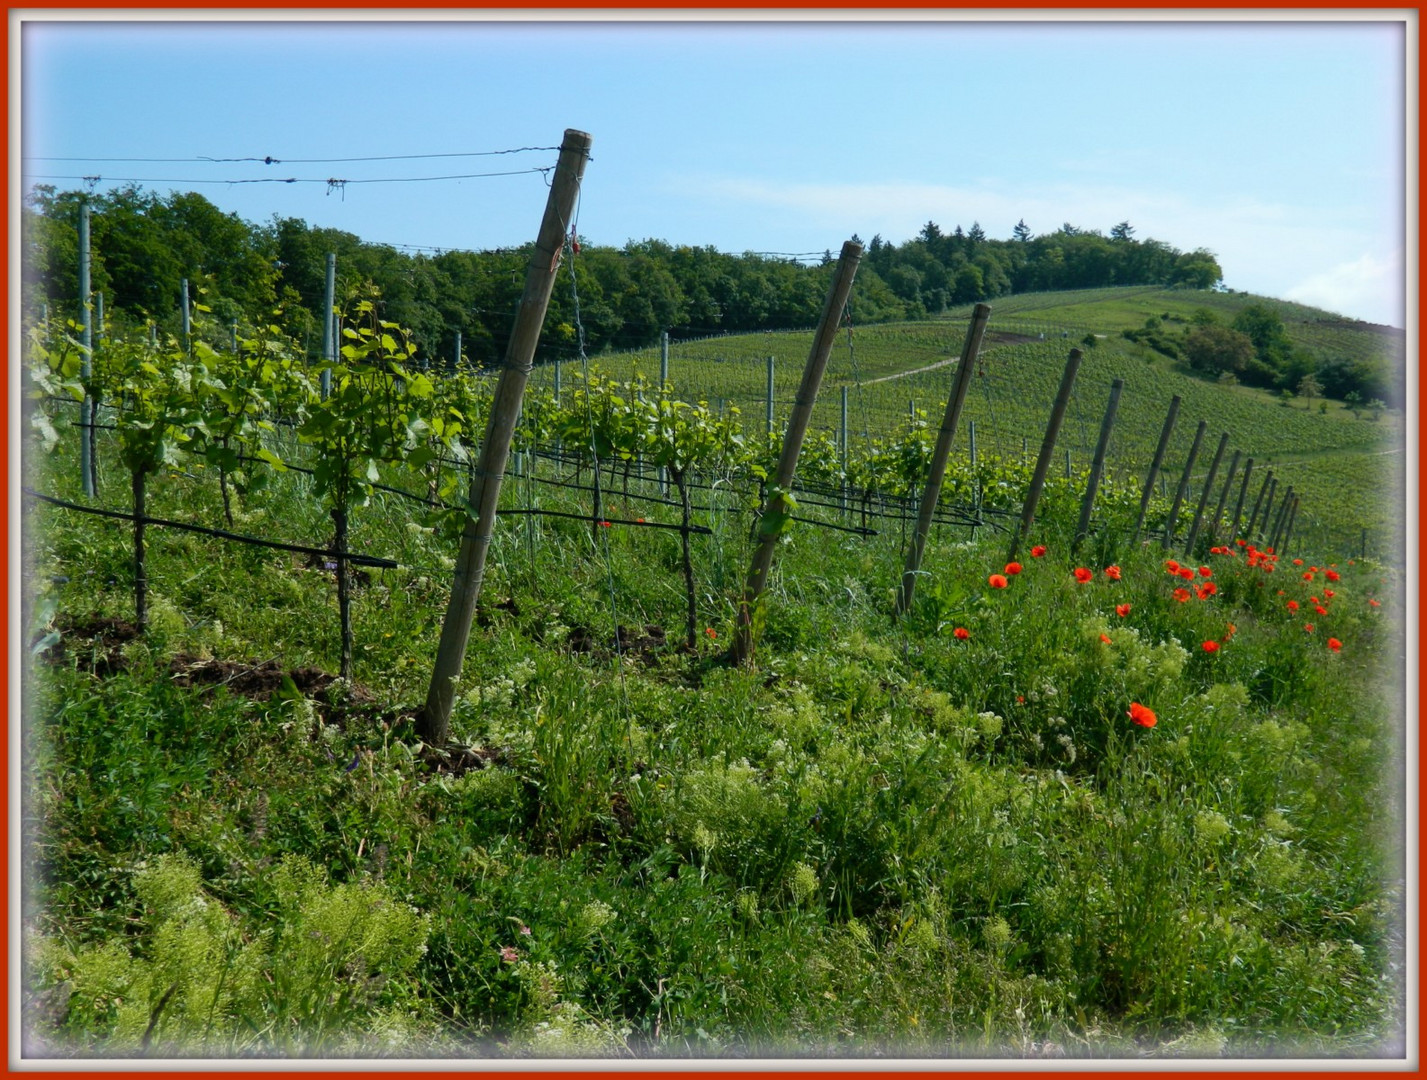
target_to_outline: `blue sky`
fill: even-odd
[[[552,151],[498,157],[298,164],[291,159],[465,153],[557,144],[565,127],[586,129],[595,140],[582,191],[579,231],[593,244],[651,237],[733,251],[835,251],[849,235],[903,242],[930,219],[947,229],[979,222],[991,237],[1008,237],[1019,219],[1039,234],[1069,223],[1106,232],[1119,221],[1184,250],[1205,246],[1218,255],[1229,287],[1312,303],[1354,317],[1403,326],[1405,33],[1401,22],[774,22],[671,22],[131,22],[24,22],[22,35],[22,130],[26,157],[173,158],[169,163],[26,161],[27,175],[222,181],[282,176],[382,180],[533,168],[554,163]],[[252,222],[292,216],[382,242],[448,248],[508,246],[532,239],[546,196],[539,173],[417,183],[317,184],[145,184],[194,190]],[[207,163],[196,159],[270,156],[283,164]]]

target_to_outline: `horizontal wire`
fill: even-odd
[[[467,152],[304,159],[298,158],[278,158],[270,155],[262,157],[222,157],[200,156],[181,158],[32,156],[23,156],[21,161],[86,162],[109,163],[259,163],[267,165],[280,164],[340,163],[494,156],[537,151],[559,151],[559,146],[528,146],[509,149],[479,152]]]
[[[52,174],[29,174],[23,178],[29,181],[42,180],[82,181],[88,183],[212,184],[227,185],[250,184],[319,184],[334,187],[358,184],[425,182],[513,176],[534,173],[544,174],[553,171],[552,167],[481,173],[418,177],[352,179],[332,178],[278,178],[274,177],[217,179],[149,178],[56,175]]]

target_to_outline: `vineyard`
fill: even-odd
[[[487,374],[417,364],[409,337],[367,296],[343,312],[341,350],[318,366],[273,323],[234,336],[198,315],[186,339],[139,335],[86,348],[80,326],[30,327],[26,416],[27,840],[27,1028],[33,1052],[52,1056],[869,1055],[1017,1057],[1387,1056],[1401,1039],[1402,848],[1384,824],[1402,814],[1399,521],[1389,465],[1399,418],[1368,419],[1191,378],[1093,321],[1046,321],[1033,305],[992,317],[978,351],[968,347],[969,318],[859,327],[832,311],[838,331],[792,482],[777,480],[813,331],[715,338],[536,367],[520,402],[472,634],[441,737],[420,705],[484,488],[482,437],[499,427],[501,384]],[[906,569],[943,412],[959,374],[966,402],[919,568]],[[1209,465],[1221,430],[1258,472]],[[1180,403],[1156,484],[1145,485],[1172,397]],[[777,560],[754,600],[743,577],[760,550]],[[1268,467],[1302,501],[1260,505]],[[1060,435],[1043,438],[1059,391],[1068,393]],[[1110,442],[1103,478],[1091,468],[1102,429]],[[1211,424],[1191,468],[1197,422]],[[1119,421],[1101,425],[1113,387]]]

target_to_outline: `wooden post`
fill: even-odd
[[[1228,494],[1235,478],[1241,456],[1241,451],[1235,449],[1230,465],[1214,514],[1209,524],[1208,535],[1211,545],[1217,543],[1219,527],[1227,501]]]
[[[1179,485],[1167,520],[1162,546],[1164,550],[1169,550],[1172,544],[1175,526],[1180,508],[1187,493],[1192,470],[1207,423],[1201,420],[1198,425]]]
[[[764,506],[758,526],[758,540],[739,607],[735,636],[730,655],[736,664],[745,662],[751,657],[755,641],[754,612],[763,595],[774,549],[790,509],[784,497],[791,487],[797,461],[823,374],[863,251],[861,243],[850,240],[844,243],[834,277],[794,403],[771,488],[773,493]]]
[[[1065,477],[1068,481],[1072,475],[1072,453],[1070,448],[1066,447],[1064,451],[1065,463]]]
[[[1254,528],[1258,521],[1259,513],[1265,497],[1269,491],[1273,476],[1272,469],[1267,469],[1264,478],[1252,509],[1250,518],[1244,530],[1245,539],[1252,540],[1254,533]]]
[[[1242,512],[1254,464],[1254,459],[1250,458],[1246,461],[1245,469],[1235,507],[1229,539],[1231,543],[1235,543],[1239,537],[1239,527]]]
[[[335,363],[336,351],[336,337],[334,321],[335,295],[335,253],[328,253],[326,259],[323,325],[323,367],[320,374],[320,395],[325,400],[330,396],[332,383],[331,365]]]
[[[492,539],[501,484],[535,350],[548,305],[579,186],[592,141],[588,134],[574,129],[566,129],[539,232],[529,262],[525,286],[496,390],[478,464],[471,479],[467,520],[455,566],[453,584],[425,705],[417,720],[418,735],[429,745],[442,746],[448,738],[451,711],[484,573],[487,552]]]
[[[977,304],[974,310],[945,410],[921,499],[916,526],[908,552],[896,603],[897,614],[906,613],[912,601],[917,576],[939,496],[952,444],[968,390],[991,308],[984,304]]]
[[[1286,520],[1290,506],[1295,494],[1291,484],[1286,489],[1282,498],[1279,510],[1275,517],[1272,535],[1268,546],[1277,554],[1280,543],[1283,527]]]
[[[94,401],[88,389],[92,376],[93,323],[91,307],[91,267],[90,210],[87,198],[81,198],[79,208],[79,319],[81,326],[81,380],[86,385],[81,411],[81,467],[83,491],[86,497],[94,498],[97,488],[97,471],[95,466],[93,437],[96,414]]]
[[[1105,458],[1123,387],[1123,379],[1115,379],[1112,383],[1110,395],[1096,447],[1082,505],[1080,518],[1072,546],[1073,551],[1088,535],[1094,502],[1102,476]]]
[[[1217,471],[1229,439],[1228,432],[1223,432],[1217,446],[1208,475],[1202,487],[1201,494],[1187,541],[1185,551],[1186,556],[1191,559],[1194,557],[1194,547],[1200,533],[1208,500],[1217,475]]]
[[[1284,553],[1288,551],[1290,540],[1295,522],[1300,500],[1296,494],[1292,501],[1284,527],[1280,550]]]
[[[766,362],[765,434],[771,437],[774,421],[774,368],[775,360],[773,356],[768,356]]]
[[[1136,544],[1143,527],[1148,505],[1152,497],[1154,485],[1160,471],[1176,420],[1181,400],[1176,394],[1172,399],[1143,491],[1138,514],[1131,541],[1132,547]]]
[[[1081,349],[1071,348],[1065,367],[1062,379],[1047,427],[1020,522],[1013,532],[1006,561],[1014,561],[1018,552],[1020,542],[1029,532],[1034,520],[1034,515],[1048,471],[1055,444],[1069,401],[1082,356]]]
[[[1267,497],[1264,503],[1262,519],[1258,521],[1258,534],[1261,540],[1267,540],[1268,525],[1278,485],[1277,478],[1270,473],[1271,478],[1268,483]]]

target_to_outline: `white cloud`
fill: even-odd
[[[1400,252],[1387,257],[1366,253],[1351,261],[1339,264],[1326,271],[1309,276],[1285,292],[1283,298],[1323,308],[1337,313],[1364,312],[1357,317],[1400,327],[1404,326],[1404,310],[1403,270]]]
[[[756,179],[703,177],[679,181],[685,196],[734,206],[750,234],[746,247],[797,250],[828,247],[827,236],[878,235],[899,243],[914,236],[929,219],[948,229],[978,221],[992,238],[1008,238],[1015,223],[1023,218],[1036,235],[1053,231],[1065,223],[1106,232],[1119,221],[1130,220],[1139,239],[1156,238],[1183,250],[1206,248],[1217,255],[1228,286],[1253,293],[1311,303],[1350,317],[1402,325],[1401,237],[1383,234],[1379,223],[1357,220],[1326,223],[1321,212],[1244,196],[1214,199],[1181,192],[1063,183],[1029,186],[985,180],[973,185],[886,183],[773,183]],[[1397,252],[1388,258],[1361,254],[1376,249]],[[783,238],[771,244],[772,230]]]

